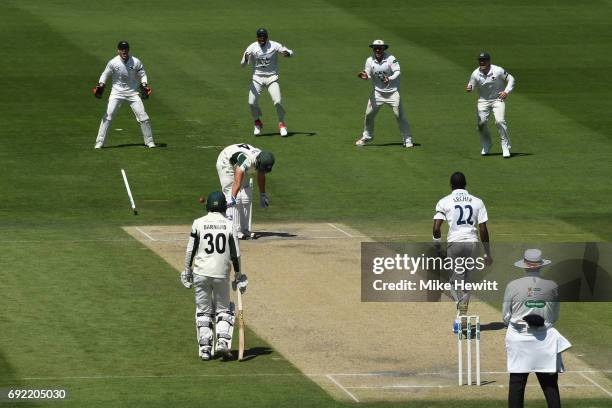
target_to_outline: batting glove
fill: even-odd
[[[227,208],[233,207],[236,206],[236,198],[232,196],[231,196],[229,201],[227,203]]]
[[[187,268],[181,273],[180,278],[181,282],[185,288],[190,289],[193,285],[193,275],[191,270]]]
[[[270,200],[269,199],[266,193],[260,193],[260,207],[263,208],[267,208],[269,205]]]
[[[233,289],[236,290],[240,290],[241,293],[244,294],[247,288],[248,284],[248,279],[246,274],[242,273],[241,273],[232,284]]]

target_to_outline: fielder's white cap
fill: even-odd
[[[384,47],[382,48],[386,50],[389,47],[383,40],[377,39],[378,40],[374,40],[369,46],[370,48],[379,47]]]
[[[542,258],[542,254],[541,250],[537,249],[527,249],[524,253],[524,258],[514,263],[514,266],[525,269],[538,269],[545,266],[550,264],[552,261]]]

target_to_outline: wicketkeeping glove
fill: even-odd
[[[247,288],[248,284],[248,279],[246,275],[247,274],[242,273],[232,282],[232,286],[233,290],[240,290],[240,292],[244,294]]]
[[[269,199],[266,193],[260,193],[260,207],[263,208],[267,208],[269,205],[270,200]]]
[[[92,90],[93,93],[95,97],[99,99],[102,98],[105,86],[105,84],[101,83],[97,84]]]
[[[191,270],[186,268],[180,275],[180,278],[182,285],[189,289],[193,286],[193,275]]]
[[[145,83],[141,83],[140,88],[140,94],[142,99],[148,99],[152,93],[152,89]]]

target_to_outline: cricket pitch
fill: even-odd
[[[389,401],[404,401],[418,399],[441,400],[452,394],[454,399],[507,398],[506,354],[504,347],[505,330],[501,326],[500,312],[487,304],[474,302],[470,303],[470,313],[480,315],[482,326],[481,349],[482,387],[457,386],[457,358],[456,339],[451,330],[455,312],[454,303],[362,303],[360,288],[360,242],[372,240],[366,235],[342,224],[322,223],[255,225],[260,239],[241,242],[242,265],[249,278],[249,288],[245,295],[245,318],[252,329],[299,369],[337,399],[358,402]],[[570,353],[563,353],[568,373],[559,375],[562,398],[578,399],[612,397],[612,383],[606,374],[610,371],[595,370]],[[179,271],[183,269],[185,248],[191,226],[126,226],[126,231],[172,265]],[[527,387],[526,398],[544,399],[533,374]]]

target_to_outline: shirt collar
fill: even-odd
[[[382,57],[380,61],[380,63],[377,59],[375,55],[372,56],[372,58],[374,62],[382,64],[387,59],[388,55],[386,52],[383,52]]]

